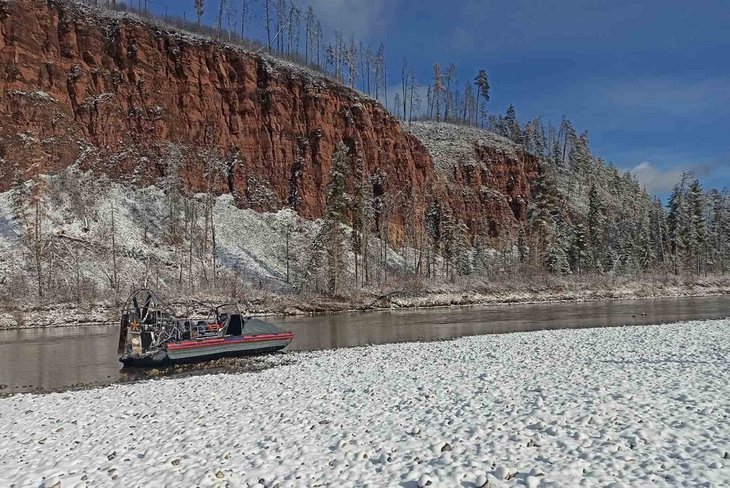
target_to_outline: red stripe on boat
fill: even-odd
[[[275,340],[289,340],[293,339],[294,335],[293,333],[283,333],[281,334],[268,334],[244,337],[243,339],[228,339],[222,338],[206,339],[198,341],[196,340],[192,340],[176,343],[167,344],[167,350],[176,350],[198,348],[213,347],[223,345],[243,343],[268,341]]]

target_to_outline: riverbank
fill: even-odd
[[[628,279],[605,276],[588,278],[574,277],[568,278],[542,275],[529,282],[519,279],[494,282],[464,282],[425,289],[409,284],[386,290],[363,290],[344,297],[328,297],[319,295],[274,293],[252,287],[239,297],[219,296],[194,296],[196,302],[219,303],[237,300],[245,314],[257,316],[322,314],[361,311],[479,305],[516,304],[610,300],[717,296],[730,294],[730,275],[702,277],[678,277],[671,275],[653,279]],[[121,297],[111,301],[82,303],[33,305],[19,304],[0,307],[0,330],[6,329],[113,324],[118,324]],[[172,303],[179,312],[206,313],[199,305],[191,308],[189,302]]]
[[[224,374],[111,386],[106,388],[41,395],[19,395],[0,399],[0,486],[46,486],[87,486],[138,485],[154,479],[161,485],[237,486],[422,486],[509,486],[576,486],[582,481],[590,485],[721,486],[730,483],[730,425],[723,420],[730,412],[729,320],[654,326],[550,331],[472,337],[443,342],[396,344],[269,357],[274,367],[258,373]]]

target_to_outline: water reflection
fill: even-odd
[[[289,350],[312,350],[394,342],[433,340],[471,335],[562,328],[595,327],[647,324],[694,319],[720,318],[730,315],[730,296],[717,297],[523,305],[509,305],[390,311],[303,317],[279,317],[270,319],[295,332],[296,337]],[[81,385],[109,384],[130,378],[121,371],[117,358],[117,328],[113,326],[84,327],[0,331],[0,389],[0,394],[23,391],[49,390]]]

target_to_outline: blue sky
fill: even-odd
[[[457,65],[460,84],[472,78],[480,67],[489,71],[493,97],[488,107],[491,112],[502,112],[512,102],[523,122],[538,115],[557,122],[564,113],[579,129],[589,129],[593,152],[623,169],[633,169],[651,192],[665,195],[683,170],[694,170],[707,186],[730,187],[730,3],[726,0],[655,0],[637,1],[615,0],[300,0],[301,5],[313,5],[326,31],[341,30],[375,46],[384,42],[391,76],[388,85],[397,86],[401,62],[405,56],[422,84],[428,84],[434,62]],[[186,9],[188,18],[193,18],[193,0],[154,0],[152,8],[158,12],[180,13]],[[213,23],[218,0],[207,0],[205,20]],[[261,33],[262,15],[254,12],[254,35]],[[265,0],[254,0],[259,10]]]

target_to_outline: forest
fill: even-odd
[[[456,66],[434,64],[424,100],[418,99],[421,85],[405,59],[397,71],[401,88],[388,98],[388,76],[383,44],[374,49],[338,32],[326,38],[313,8],[301,9],[296,1],[219,2],[215,26],[201,24],[205,1],[191,0],[191,18],[156,18],[221,40],[269,50],[273,55],[308,66],[386,104],[389,110],[417,135],[419,124],[474,128],[497,135],[506,144],[536,159],[538,171],[529,196],[527,217],[516,232],[498,246],[455,216],[447,201],[422,195],[424,212],[399,222],[390,218],[393,205],[416,209],[412,201],[394,201],[393,195],[372,193],[379,176],[364,174],[357,154],[343,145],[338,146],[328,178],[325,215],[317,221],[308,221],[285,209],[266,217],[234,208],[212,194],[194,195],[186,190],[178,174],[185,161],[185,148],[170,145],[164,163],[166,177],[159,183],[158,197],[71,170],[26,182],[18,173],[13,189],[3,196],[8,217],[5,223],[20,259],[0,268],[2,294],[10,300],[32,296],[38,300],[83,301],[124,295],[129,285],[155,284],[170,294],[238,295],[244,290],[298,296],[313,294],[342,299],[403,293],[417,295],[443,289],[452,291],[493,290],[496,283],[515,288],[536,286],[535,276],[554,286],[620,278],[626,280],[687,279],[726,274],[730,261],[730,195],[724,190],[703,188],[695,174],[685,172],[666,201],[645,191],[632,173],[620,170],[592,153],[588,131],[577,129],[567,117],[556,124],[537,118],[522,123],[513,104],[502,115],[489,112],[490,82],[484,68],[460,83]],[[232,161],[210,152],[204,177],[212,190],[220,182]],[[252,242],[244,250],[229,219],[260,227],[264,242]],[[254,5],[262,14],[264,39],[250,40]],[[129,5],[111,1],[102,6],[147,14],[147,2]],[[71,235],[55,232],[60,222],[73,222],[80,234]]]

